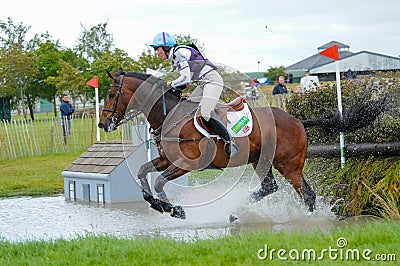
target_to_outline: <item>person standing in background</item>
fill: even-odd
[[[74,106],[71,105],[69,96],[67,94],[63,94],[62,96],[62,100],[60,108],[61,116],[61,122],[63,130],[64,142],[64,144],[68,144],[68,137],[66,136],[70,135],[71,123],[72,115],[75,111]]]
[[[278,82],[278,84],[274,86],[272,93],[272,94],[277,100],[277,107],[285,109],[284,107],[285,103],[286,93],[287,95],[287,89],[284,83],[284,77],[282,76],[280,76]]]

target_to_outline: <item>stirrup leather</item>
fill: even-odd
[[[232,140],[226,141],[225,140],[224,149],[228,156],[230,158],[234,157],[239,151],[239,149],[233,138],[232,139]]]

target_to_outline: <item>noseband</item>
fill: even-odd
[[[115,128],[123,123],[124,116],[125,115],[120,113],[116,110],[119,98],[121,94],[121,96],[124,104],[127,106],[122,89],[123,80],[124,78],[124,74],[120,74],[119,79],[119,83],[118,85],[112,84],[111,87],[115,87],[118,86],[118,90],[116,96],[113,106],[113,108],[111,109],[104,107],[103,107],[102,111],[102,115],[107,119],[111,121],[111,124],[115,124]],[[111,116],[108,116],[103,112],[111,112]],[[117,117],[114,117],[116,113]]]

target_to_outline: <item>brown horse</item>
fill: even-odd
[[[199,104],[181,98],[180,93],[167,86],[162,80],[146,74],[134,72],[125,73],[121,71],[115,74],[107,72],[113,81],[100,118],[98,126],[108,132],[114,130],[127,119],[141,112],[146,116],[154,135],[159,153],[158,157],[142,165],[137,175],[142,187],[143,198],[157,211],[170,213],[171,217],[185,218],[185,212],[181,206],[171,204],[164,191],[164,185],[169,181],[177,178],[193,170],[230,167],[251,164],[261,181],[260,187],[250,195],[250,200],[257,201],[277,190],[277,185],[272,172],[271,166],[275,167],[290,183],[304,201],[310,212],[315,211],[315,193],[305,180],[302,173],[307,151],[307,136],[302,122],[280,109],[271,107],[260,107],[251,109],[254,123],[251,135],[235,139],[241,151],[235,156],[229,159],[224,150],[224,142],[215,138],[205,138],[194,126],[194,114]],[[155,171],[162,171],[155,182],[154,189],[158,194],[158,198],[154,198],[145,175]],[[222,113],[222,119],[226,121],[224,114],[230,105],[217,106],[217,113]],[[324,123],[317,120],[313,123],[307,122],[312,126]]]

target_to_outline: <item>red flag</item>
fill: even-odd
[[[98,88],[98,76],[94,76],[92,79],[87,82],[86,83],[86,84],[95,88]]]
[[[339,58],[338,45],[336,44],[320,52],[321,55],[328,57],[335,60],[339,60]]]

